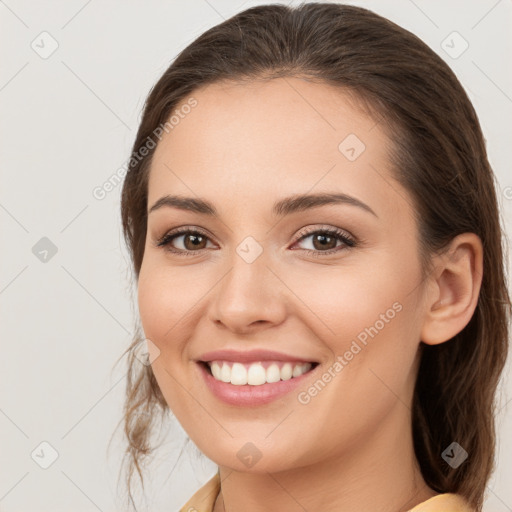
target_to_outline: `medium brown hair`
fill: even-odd
[[[486,154],[485,143],[476,113],[462,86],[445,62],[416,36],[381,16],[360,7],[323,3],[306,3],[299,6],[264,5],[248,9],[205,32],[181,52],[152,89],[146,101],[133,149],[134,156],[158,127],[167,122],[176,107],[200,87],[224,80],[239,82],[270,79],[278,77],[301,77],[336,86],[355,97],[382,124],[392,143],[391,160],[394,176],[410,195],[417,221],[423,276],[431,272],[431,256],[444,250],[456,235],[466,232],[476,233],[483,242],[484,273],[477,307],[468,325],[448,342],[433,346],[421,345],[422,353],[412,405],[412,424],[415,453],[426,483],[439,493],[452,492],[462,494],[477,511],[481,511],[486,484],[494,468],[495,434],[495,392],[506,359],[511,306],[504,268],[504,241],[495,188],[497,184]],[[158,411],[164,416],[168,407],[150,367],[139,364],[132,352],[142,339],[139,332],[124,354],[129,354],[124,422],[124,430],[128,444],[125,454],[129,461],[128,490],[135,467],[143,483],[140,461],[151,453],[150,434]],[[153,150],[132,165],[126,176],[122,192],[122,225],[137,280],[143,259],[147,225],[147,186]],[[440,455],[455,440],[469,453],[468,459],[455,470]]]

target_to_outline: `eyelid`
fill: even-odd
[[[344,249],[356,247],[360,241],[347,231],[337,227],[329,225],[313,225],[302,228],[292,243],[292,247],[304,239],[316,233],[326,233],[337,238],[346,247],[336,247],[325,251],[306,249],[300,249],[310,255],[319,256],[323,255],[327,256],[331,254],[340,252]],[[196,251],[183,250],[183,249],[168,248],[175,239],[188,234],[197,234],[205,237],[208,241],[212,241],[212,236],[205,230],[196,226],[190,225],[185,225],[168,231],[153,243],[156,247],[165,249],[171,253],[181,256],[195,255],[194,253],[202,253],[205,249],[200,249]]]
[[[295,243],[312,234],[319,232],[325,232],[330,233],[334,235],[342,236],[347,239],[355,243],[357,242],[356,238],[347,231],[343,229],[334,226],[328,225],[319,226],[314,224],[313,226],[309,226],[302,229],[297,236],[294,243]]]
[[[205,230],[196,226],[192,225],[185,225],[165,232],[162,236],[158,237],[154,242],[154,245],[158,246],[162,244],[165,240],[171,237],[177,237],[184,234],[188,234],[192,232],[195,232],[210,239],[213,237]]]

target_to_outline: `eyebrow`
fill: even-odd
[[[325,205],[336,204],[345,204],[357,207],[379,218],[372,208],[360,200],[352,196],[342,193],[317,193],[315,194],[299,194],[284,198],[276,202],[272,209],[273,215],[280,217],[303,211]],[[210,216],[218,216],[218,212],[212,203],[204,199],[180,196],[166,195],[157,200],[148,211],[148,215],[152,212],[165,206],[193,212]]]

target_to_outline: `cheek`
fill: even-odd
[[[172,304],[169,304],[169,298],[166,292],[166,285],[164,281],[158,278],[158,272],[149,268],[143,264],[139,277],[138,286],[138,304],[141,321],[146,337],[151,338],[160,339],[165,326],[165,319],[172,320],[167,316],[166,311],[172,311]]]
[[[193,281],[188,280],[183,269],[173,269],[168,266],[153,263],[149,261],[142,264],[138,284],[138,304],[141,321],[146,337],[161,344],[171,339],[176,339],[177,333],[183,329],[188,315],[193,314],[193,308],[204,292],[194,286]]]
[[[303,297],[306,305],[320,321],[314,320],[310,326],[332,353],[332,364],[339,357],[343,358],[343,378],[337,379],[334,387],[340,386],[357,387],[359,393],[353,404],[355,411],[358,402],[366,397],[379,396],[379,389],[387,394],[386,385],[400,393],[408,388],[411,370],[418,347],[420,330],[419,319],[420,267],[412,252],[409,256],[389,250],[370,255],[372,263],[365,264],[358,260],[357,265],[334,268],[297,278],[297,296]]]
[[[402,260],[398,261],[394,255],[388,254],[372,255],[372,261],[367,264],[359,260],[353,264],[328,267],[309,272],[289,274],[286,280],[293,283],[293,292],[303,302],[304,315],[302,319],[310,317],[315,324],[311,326],[318,334],[322,333],[322,340],[335,348],[343,349],[345,343],[376,324],[379,332],[393,323],[398,323],[406,316],[398,312],[414,299],[414,293],[409,293],[417,286],[419,277],[415,267]]]
[[[364,271],[345,280],[346,289],[339,293],[338,311],[344,311],[337,319],[333,316],[331,322],[335,331],[338,335],[333,351],[344,358],[346,364],[344,377],[353,389],[358,389],[353,405],[355,411],[358,406],[358,401],[366,402],[369,408],[383,412],[399,395],[406,404],[413,386],[414,364],[419,344],[420,326],[418,320],[419,300],[421,289],[419,264],[412,253],[409,257],[389,251],[379,259],[378,265],[367,266]]]
[[[191,328],[187,324],[187,313],[191,309],[189,292],[185,293],[178,293],[183,280],[178,273],[154,263],[147,259],[142,265],[138,282],[138,303],[140,317],[145,337],[151,340],[158,348],[159,352],[152,364],[152,370],[161,391],[170,409],[180,417],[189,415],[187,411],[189,403],[183,391],[183,386],[186,387],[186,366],[184,362],[186,343],[189,333],[184,331]]]

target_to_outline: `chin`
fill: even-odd
[[[264,437],[268,435],[268,431],[257,436],[246,436],[242,438],[224,438],[222,442],[210,439],[208,447],[197,444],[198,448],[211,460],[219,466],[226,467],[236,471],[255,474],[275,473],[292,469],[303,465],[299,463],[300,454],[295,452],[295,448],[300,445],[299,439],[295,442],[283,442],[276,446],[279,440],[270,441]]]

